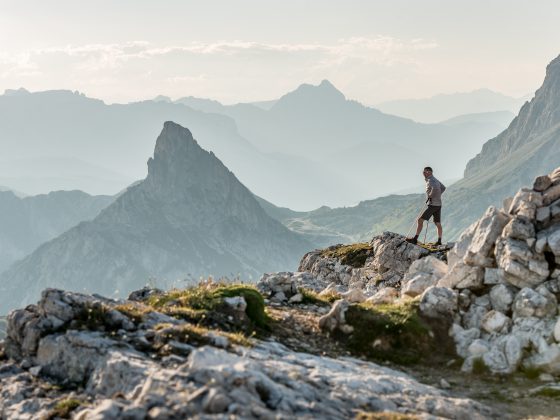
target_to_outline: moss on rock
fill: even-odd
[[[364,266],[367,258],[372,255],[372,246],[368,243],[354,243],[356,244],[334,246],[336,247],[330,247],[324,250],[321,255],[325,257],[338,259],[341,264],[348,265],[355,268],[359,268]]]
[[[439,345],[431,328],[420,316],[418,312],[418,300],[395,304],[375,305],[364,303],[350,306],[345,315],[347,324],[353,327],[353,331],[349,336],[337,331],[336,337],[344,342],[351,352],[377,360],[388,360],[400,364],[409,364],[416,363],[426,358],[431,358],[434,352],[439,352]]]

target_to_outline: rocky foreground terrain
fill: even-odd
[[[145,288],[121,300],[46,288],[37,304],[10,312],[7,321],[7,335],[0,345],[0,414],[1,418],[152,419],[188,418],[352,418],[375,419],[436,418],[471,419],[488,418],[556,418],[560,412],[560,168],[507,199],[500,209],[492,207],[461,235],[457,243],[439,247],[407,244],[402,236],[387,231],[367,243],[335,246],[310,252],[302,258],[298,272],[266,273],[256,285],[205,283],[189,289],[165,291]]]

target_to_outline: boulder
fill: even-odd
[[[552,181],[548,175],[544,175],[542,176],[538,176],[535,180],[533,184],[533,190],[538,192],[542,192],[546,190],[550,187],[552,186]]]
[[[501,284],[505,283],[505,277],[503,269],[499,268],[495,268],[485,267],[484,272],[483,285],[494,285]]]
[[[373,251],[373,256],[369,264],[372,268],[381,273],[391,270],[397,275],[402,278],[414,261],[429,255],[429,251],[417,245],[406,242],[405,237],[396,233],[388,232],[383,232],[383,234],[377,236],[372,239],[371,244]]]
[[[525,240],[531,238],[535,238],[536,234],[535,226],[532,222],[525,218],[516,216],[511,219],[505,226],[503,230],[503,236],[509,237],[514,239]]]
[[[498,284],[491,289],[489,295],[492,307],[494,310],[499,311],[505,314],[509,313],[515,297],[517,289],[512,286],[503,284]]]
[[[482,318],[480,323],[481,329],[491,334],[503,334],[509,332],[512,324],[512,320],[501,312],[495,310],[491,310],[485,314]]]
[[[489,351],[491,347],[487,340],[481,339],[476,339],[468,346],[467,353],[468,357],[480,357],[484,354]]]
[[[458,309],[458,300],[457,293],[448,288],[432,286],[425,290],[422,295],[419,307],[420,312],[425,316],[431,318],[443,318],[447,319],[452,318]]]
[[[417,296],[423,293],[428,287],[436,285],[439,279],[445,275],[447,271],[447,264],[440,260],[432,256],[427,256],[427,257],[414,261],[405,275],[402,281],[402,286],[401,293],[406,296],[413,297]]]
[[[453,324],[450,330],[449,334],[454,340],[456,347],[456,351],[458,355],[464,358],[468,357],[469,353],[468,349],[475,340],[479,339],[481,332],[478,328],[473,328],[465,329],[458,324]]]
[[[275,273],[265,273],[257,283],[258,290],[266,297],[279,302],[285,301],[294,295],[298,293],[298,288],[296,283],[293,278],[293,273],[289,272],[279,272]]]
[[[372,304],[387,304],[391,303],[398,298],[399,294],[398,289],[391,287],[386,287],[381,289],[376,293],[372,296],[365,301]]]
[[[513,318],[524,317],[535,317],[537,318],[552,317],[556,315],[558,311],[558,304],[555,296],[544,287],[541,287],[536,291],[530,288],[523,288],[517,295],[514,300],[512,308],[513,312]]]
[[[345,314],[349,307],[349,303],[345,300],[342,299],[335,302],[332,307],[330,311],[325,315],[320,318],[318,322],[321,329],[329,332],[333,332],[337,330],[347,334],[351,333],[354,328],[346,323]]]
[[[491,205],[479,221],[474,231],[471,242],[468,247],[463,259],[466,264],[485,267],[492,266],[491,250],[492,252],[495,242],[508,222],[509,216],[492,206]]]
[[[484,268],[468,265],[461,261],[459,261],[453,266],[445,276],[441,278],[437,284],[440,287],[477,290],[483,286],[484,276]]]
[[[453,247],[448,253],[447,257],[448,261],[449,270],[453,269],[456,264],[461,261],[462,262],[473,239],[474,234],[478,227],[479,221],[477,220],[466,229],[462,232],[458,240]]]
[[[342,298],[350,303],[360,303],[365,301],[366,297],[364,293],[361,289],[355,288],[344,293],[340,293]]]
[[[507,237],[500,237],[496,244],[496,258],[499,268],[503,269],[505,281],[519,288],[537,286],[549,277],[549,267],[544,255],[535,253],[531,250],[526,242],[520,240]]]

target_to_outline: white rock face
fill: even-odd
[[[399,291],[395,288],[391,287],[385,287],[380,290],[372,296],[367,299],[366,302],[374,304],[385,304],[390,303],[397,299],[399,295]]]
[[[523,288],[517,295],[513,303],[513,318],[524,317],[535,317],[540,318],[553,316],[557,314],[558,306],[555,296],[546,289],[541,289],[540,293],[530,288]]]
[[[489,333],[507,333],[511,329],[512,321],[509,317],[500,312],[495,310],[492,310],[485,314],[480,323],[482,329]]]
[[[414,261],[404,276],[402,284],[401,294],[412,297],[422,294],[428,287],[436,285],[440,278],[446,274],[447,270],[447,264],[440,260],[432,256],[427,256],[427,257]]]
[[[2,365],[0,372],[0,413],[3,418],[35,419],[45,416],[55,403],[68,395],[82,399],[89,397],[88,404],[77,409],[72,416],[77,419],[163,418],[255,418],[325,418],[340,419],[353,417],[357,410],[402,412],[427,417],[466,419],[484,419],[495,415],[488,408],[472,400],[448,397],[444,391],[419,383],[409,376],[391,369],[349,357],[338,359],[294,352],[275,342],[256,341],[253,347],[228,346],[226,350],[213,346],[191,347],[187,358],[175,355],[156,360],[140,349],[140,336],[156,341],[166,337],[174,326],[155,330],[146,323],[136,324],[133,330],[115,334],[86,330],[77,331],[63,327],[54,332],[50,324],[40,322],[57,314],[72,323],[69,314],[89,306],[104,303],[111,309],[118,303],[66,292],[48,291],[38,306],[16,311],[10,318],[8,352],[17,359],[25,353],[23,343],[32,342],[37,344],[25,346],[27,364],[38,377],[11,362]],[[38,384],[45,377],[75,390],[70,394],[63,389],[49,391],[50,398]],[[335,312],[338,319],[349,302],[340,300]],[[175,320],[176,326],[186,322]],[[122,394],[122,398],[115,398],[116,393]]]
[[[503,204],[507,214],[490,207],[485,215],[465,230],[448,256],[450,270],[437,284],[459,290],[459,313],[453,320],[458,323],[450,332],[455,341],[458,354],[466,358],[463,367],[466,372],[472,369],[475,357],[483,354],[482,360],[493,373],[511,373],[522,364],[542,368],[550,372],[560,372],[557,356],[557,345],[560,341],[560,322],[558,302],[560,294],[560,184],[552,181],[552,174],[537,178],[533,189],[523,188],[514,197]],[[479,330],[483,331],[481,339],[474,344],[470,354],[468,348]],[[556,180],[560,172],[559,168],[553,172]]]
[[[491,289],[489,295],[492,307],[494,309],[503,313],[509,313],[515,297],[517,291],[514,287],[503,284],[498,284]]]
[[[355,288],[354,288],[346,292],[341,294],[341,297],[347,301],[351,303],[360,303],[365,301],[366,297],[364,293],[361,289]]]
[[[330,311],[325,315],[319,319],[319,327],[324,330],[332,332],[338,329],[344,333],[350,334],[354,328],[346,323],[345,314],[348,309],[349,305],[348,301],[342,299],[335,302],[332,307]]]
[[[448,288],[431,286],[433,287],[427,288],[422,295],[419,308],[422,314],[431,318],[441,318],[439,317],[447,318],[451,317],[458,310],[458,300],[457,293]]]
[[[487,211],[479,221],[474,232],[470,243],[464,256],[463,261],[469,265],[475,265],[483,267],[492,265],[492,259],[489,255],[493,249],[495,241],[500,235],[509,219],[508,215],[493,207],[489,207]]]

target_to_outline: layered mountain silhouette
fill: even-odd
[[[97,214],[114,200],[114,196],[92,196],[80,191],[59,191],[33,196],[22,196],[9,190],[0,192],[0,273],[16,261],[26,256],[41,244],[54,238],[82,221],[93,219]]]
[[[196,280],[201,276],[239,276],[246,281],[268,271],[295,268],[300,255],[312,245],[267,215],[250,192],[222,163],[213,153],[204,150],[197,144],[189,130],[173,122],[166,122],[157,140],[153,157],[148,162],[148,175],[146,179],[130,187],[92,221],[81,223],[55,239],[41,246],[37,250],[2,274],[0,278],[0,313],[4,313],[10,308],[36,299],[39,292],[46,287],[57,287],[116,295],[124,294],[145,284],[150,278],[163,287],[171,285],[174,281],[187,278]]]
[[[495,112],[505,111],[516,114],[527,98],[526,97],[516,98],[512,97],[487,89],[482,88],[469,92],[463,92],[448,94],[440,94],[429,98],[415,99],[406,99],[383,102],[375,105],[384,112],[412,119],[419,122],[430,123],[437,123],[460,116],[476,113],[480,113],[491,114]]]
[[[241,104],[225,106],[215,101],[191,97],[181,98],[177,102],[208,112],[224,114],[235,120],[241,135],[261,150],[272,153],[292,155],[312,160],[336,174],[346,185],[345,189],[352,189],[355,201],[399,191],[410,186],[412,178],[418,175],[418,168],[433,162],[440,162],[440,172],[444,178],[459,178],[468,159],[479,151],[484,141],[502,131],[511,120],[502,115],[466,116],[461,120],[444,122],[440,124],[420,124],[408,119],[386,114],[378,110],[348,99],[329,81],[325,80],[317,85],[304,84],[275,101],[270,101],[264,106],[257,104]],[[332,206],[342,204],[333,201],[332,196],[338,194],[338,190],[330,189],[321,203]],[[287,205],[280,201],[269,198],[273,202]],[[380,179],[390,179],[390,182],[379,182]]]
[[[501,198],[514,193],[524,185],[531,184],[535,177],[554,169],[560,161],[560,55],[547,66],[545,79],[532,100],[524,105],[506,130],[485,143],[479,154],[467,164],[463,178],[449,187],[444,195],[443,224],[446,239],[453,239],[484,212],[489,205],[501,206]],[[389,196],[361,202],[358,206],[332,209],[326,208],[311,212],[290,214],[265,207],[269,213],[277,217],[295,230],[317,235],[338,236],[339,240],[348,242],[366,239],[374,234],[386,229],[408,233],[424,202],[424,194],[412,194],[401,196]],[[433,164],[438,177],[438,161],[434,159]]]
[[[23,89],[0,94],[0,137],[2,141],[2,156],[0,160],[0,184],[32,195],[62,189],[79,189],[91,194],[114,194],[134,181],[146,177],[144,159],[153,151],[153,140],[158,134],[164,121],[171,120],[189,128],[204,148],[218,154],[224,162],[251,191],[267,199],[283,205],[298,205],[307,209],[316,207],[323,203],[329,190],[337,191],[331,204],[354,202],[358,194],[348,178],[326,166],[317,163],[305,156],[263,153],[239,134],[235,121],[229,116],[200,111],[179,103],[173,103],[161,99],[124,104],[106,104],[102,101],[90,98],[78,92],[59,90],[31,93]],[[301,179],[305,179],[311,188],[301,189]]]

